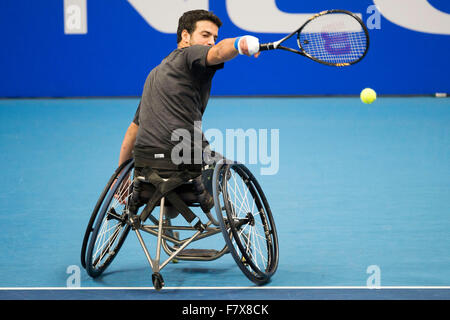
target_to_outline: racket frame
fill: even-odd
[[[346,10],[336,9],[329,10],[323,11],[314,15],[307,20],[301,27],[279,40],[274,42],[260,44],[260,51],[279,49],[302,55],[312,60],[325,65],[340,67],[349,66],[357,63],[363,59],[366,55],[369,49],[370,41],[368,30],[361,18],[355,14],[351,12]],[[362,28],[366,36],[367,44],[366,49],[362,56],[356,60],[351,62],[345,63],[330,63],[316,58],[307,53],[303,48],[300,42],[300,36],[301,32],[310,22],[319,17],[329,14],[333,14],[334,13],[340,13],[349,15],[358,21]],[[285,41],[290,38],[297,33],[297,42],[300,50],[295,49],[280,45]]]

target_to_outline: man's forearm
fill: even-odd
[[[207,60],[208,65],[214,65],[222,63],[230,60],[237,56],[239,53],[234,46],[235,38],[228,38],[221,41],[216,45],[211,48],[208,53]]]
[[[119,157],[119,166],[125,161],[131,158],[132,156],[132,152],[135,142],[137,134],[138,129],[139,127],[133,121],[128,128],[124,138],[122,144]]]
[[[245,36],[238,38],[228,38],[221,41],[216,45],[211,48],[208,53],[207,60],[207,65],[216,65],[230,60],[237,56],[239,53],[250,56],[254,55],[255,57],[259,57],[259,42],[257,38],[250,36]],[[238,46],[239,50],[235,47]]]

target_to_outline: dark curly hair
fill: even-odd
[[[215,15],[212,12],[204,10],[192,10],[184,13],[179,19],[178,27],[177,32],[177,43],[181,43],[180,42],[182,38],[181,35],[183,30],[187,30],[190,35],[195,31],[197,21],[207,20],[212,22],[220,28],[222,24],[221,20]]]

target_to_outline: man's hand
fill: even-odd
[[[123,182],[116,191],[114,195],[114,197],[118,202],[120,204],[125,206],[128,201],[128,200],[130,193],[131,185],[131,181],[129,175],[124,179],[126,180],[122,180]],[[110,188],[110,190],[112,189],[117,181],[117,179],[115,179]]]
[[[258,38],[251,36],[248,35],[237,38],[235,42],[235,46],[239,53],[245,55],[249,56],[253,56],[256,58],[258,57],[260,53],[259,51],[260,47]]]

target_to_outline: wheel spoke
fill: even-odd
[[[254,177],[244,165],[236,164],[223,167],[216,181],[221,182],[216,185],[215,201],[221,204],[223,199],[223,212],[218,212],[218,216],[223,218],[222,231],[226,242],[238,266],[249,279],[257,284],[262,284],[267,282],[275,271],[278,263],[277,235],[273,223],[272,214],[260,186]],[[225,233],[223,226],[230,229],[231,233]]]
[[[105,201],[100,207],[97,220],[96,229],[93,230],[94,234],[90,242],[87,260],[86,261],[87,268],[89,275],[95,277],[102,273],[112,260],[119,250],[128,233],[129,227],[125,222],[125,210],[128,205],[128,201],[131,195],[132,178],[132,165],[129,165],[127,171],[123,171],[122,175],[116,176],[111,184],[106,187],[109,193],[104,197]]]
[[[111,237],[109,237],[108,241],[105,242],[99,249],[103,248],[102,252],[101,253],[96,259],[94,265],[96,268],[98,264],[100,262],[101,262],[104,257],[107,253],[110,253],[110,249],[113,245],[115,242],[117,238],[120,233],[121,228],[116,228],[113,233]],[[98,252],[98,249],[97,251],[94,255],[95,257]],[[106,245],[108,246],[104,247],[106,243]]]
[[[245,225],[237,230],[238,237],[246,255],[252,260],[256,268],[264,272],[268,263],[268,259],[265,253],[268,252],[267,245],[267,240],[265,236],[265,226],[257,217],[261,215],[265,211],[258,210],[256,213],[255,210],[258,206],[254,198],[249,196],[251,194],[249,185],[245,182],[243,177],[236,172],[232,172],[232,176],[233,184],[227,190],[228,197],[233,217],[244,215],[251,215],[254,222],[250,222],[250,217]],[[238,177],[240,178],[240,182],[238,181]],[[235,227],[239,226],[235,223]]]
[[[235,190],[236,188],[238,192],[242,199],[241,204],[241,206],[244,206],[247,195],[248,188],[245,188],[245,197],[242,196],[242,192],[236,179],[236,173],[233,174],[232,174],[234,182],[235,182]],[[245,209],[249,210],[249,208],[247,206]],[[236,197],[237,197],[236,191],[235,193]]]

